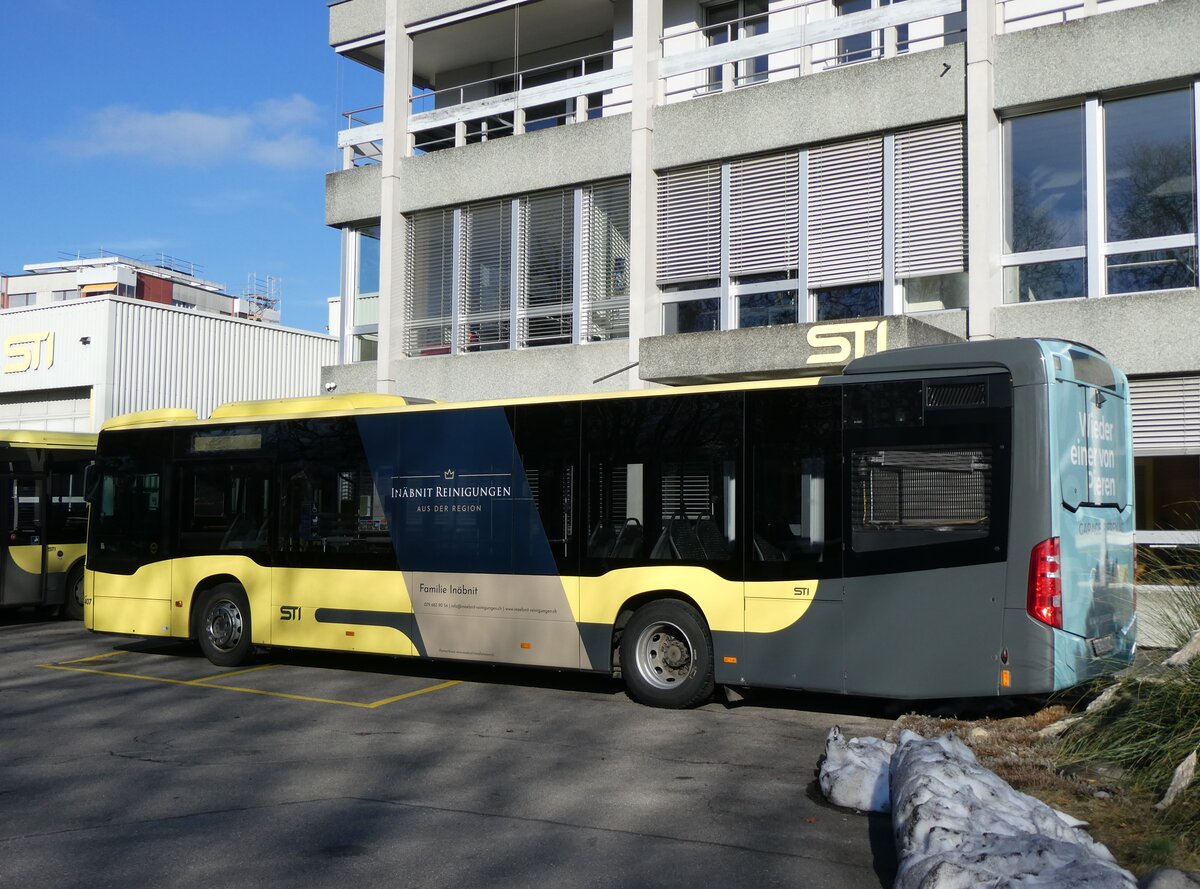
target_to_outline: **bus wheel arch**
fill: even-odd
[[[715,687],[713,646],[710,631],[699,607],[688,597],[682,594],[664,592],[636,597],[623,606],[614,629],[614,642],[622,679],[631,697],[643,704],[672,709],[687,709],[710,699]]]
[[[191,630],[205,656],[215,665],[229,667],[243,665],[250,662],[255,654],[252,640],[251,614],[247,594],[241,583],[228,575],[208,579],[198,586],[193,596]]]
[[[72,564],[66,573],[63,592],[63,603],[61,607],[60,616],[65,619],[72,620],[82,620],[84,616],[84,559],[80,558]]]

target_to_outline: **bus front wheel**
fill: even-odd
[[[641,607],[633,614],[623,632],[620,645],[622,675],[630,696],[640,703],[663,708],[680,709],[696,706],[709,698],[714,690],[713,654],[708,630],[699,612],[691,606],[679,600],[660,600]]]
[[[202,652],[214,665],[230,667],[246,664],[252,659],[254,653],[251,638],[251,624],[249,605],[244,591],[237,584],[221,584],[206,593],[198,612],[197,639]]]

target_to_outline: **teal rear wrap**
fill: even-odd
[[[1057,496],[1053,527],[1061,546],[1062,629],[1054,631],[1054,689],[1071,687],[1131,662],[1137,645],[1134,582],[1134,509],[1129,388],[1125,376],[1092,350],[1074,343],[1042,342],[1049,372],[1049,419],[1053,466],[1052,477]]]

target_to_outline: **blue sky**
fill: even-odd
[[[327,298],[338,294],[340,244],[337,232],[324,225],[324,174],[340,165],[335,139],[345,112],[381,102],[380,76],[339,58],[328,45],[328,9],[325,0],[0,0],[0,107],[6,124],[0,131],[0,274],[19,273],[23,265],[106,251],[155,262],[161,253],[197,264],[197,274],[240,294],[250,273],[282,279],[284,325],[325,331]]]

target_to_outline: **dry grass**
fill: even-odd
[[[980,761],[1015,788],[1089,823],[1090,836],[1107,846],[1120,863],[1140,877],[1163,865],[1200,872],[1200,849],[1194,837],[1179,836],[1179,828],[1153,807],[1159,796],[1151,793],[1133,774],[1116,765],[1097,760],[1068,762],[1061,741],[1040,737],[1037,732],[1070,714],[1068,705],[1054,704],[1029,715],[992,719],[962,720],[912,714],[899,718],[888,736],[894,741],[902,729],[909,729],[927,738],[952,732],[969,745]]]

